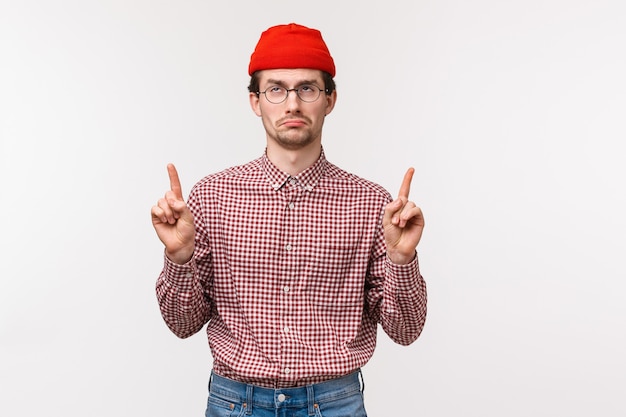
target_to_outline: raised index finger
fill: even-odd
[[[407,171],[404,176],[402,184],[400,188],[398,196],[399,198],[404,197],[408,199],[410,188],[411,183],[414,172],[414,168],[410,167]]]
[[[168,173],[170,181],[170,189],[175,195],[178,199],[183,200],[182,189],[178,175],[177,171],[174,165],[170,163],[167,166]]]

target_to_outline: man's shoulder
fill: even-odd
[[[258,158],[244,164],[232,166],[216,172],[207,175],[201,179],[194,185],[193,189],[211,188],[226,183],[233,181],[250,181],[257,177],[262,179],[262,158]]]
[[[328,163],[325,178],[328,182],[334,186],[340,185],[343,187],[356,189],[368,194],[378,196],[388,201],[391,197],[390,193],[381,185],[373,181],[347,171],[331,163]]]

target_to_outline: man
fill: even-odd
[[[171,188],[151,211],[153,225],[165,248],[164,268],[157,282],[157,295],[163,318],[171,330],[182,339],[196,333],[207,323],[208,342],[214,359],[206,416],[238,415],[261,416],[289,415],[294,416],[365,416],[359,370],[373,356],[378,323],[394,342],[407,346],[418,338],[426,318],[426,287],[419,271],[416,250],[424,225],[421,209],[407,199],[414,169],[408,169],[395,201],[383,187],[344,171],[327,161],[321,143],[323,121],[336,105],[335,64],[319,31],[292,23],[272,27],[262,33],[250,60],[249,100],[254,113],[261,118],[266,134],[266,152],[256,160],[212,174],[195,184],[185,204],[176,168],[168,164]]]

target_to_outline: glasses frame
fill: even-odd
[[[297,87],[289,89],[279,85],[273,85],[267,88],[263,91],[257,91],[256,93],[257,95],[264,94],[267,101],[272,104],[280,104],[287,100],[289,96],[290,92],[294,91],[299,99],[303,102],[308,103],[312,103],[318,100],[321,95],[321,92],[328,94],[329,89],[322,89],[316,85],[312,84],[303,84]],[[267,91],[273,88],[280,88],[286,91],[284,98],[280,101],[276,102],[269,99],[267,95]],[[307,100],[303,99],[299,92],[304,88],[310,88],[318,90],[318,94],[315,99],[311,100]]]

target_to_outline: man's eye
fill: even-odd
[[[313,86],[309,85],[303,85],[299,87],[299,90],[303,92],[310,92],[314,91]]]
[[[282,92],[283,90],[283,88],[278,86],[272,86],[274,87],[270,87],[269,90],[271,93],[275,93]]]

